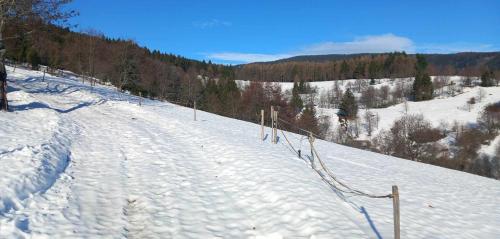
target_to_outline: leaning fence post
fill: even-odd
[[[271,106],[271,115],[270,113],[271,119],[271,140],[273,144],[274,142],[274,108],[275,107]]]
[[[277,139],[277,135],[278,119],[278,111],[273,112],[275,113],[275,120],[274,135],[275,138],[274,139],[275,144],[276,144],[278,140]]]
[[[396,239],[400,239],[400,218],[399,199],[398,186],[396,185],[395,184],[392,188],[393,208],[394,216],[394,238]]]
[[[261,140],[264,140],[264,111],[265,110],[261,109]]]
[[[314,137],[312,133],[313,132],[309,132],[309,141],[310,145],[311,159],[311,164],[314,169],[314,153],[313,149]]]
[[[196,99],[194,102],[194,108],[193,106],[194,112],[194,121],[196,121],[197,120],[196,115]]]

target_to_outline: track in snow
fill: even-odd
[[[0,217],[0,236],[16,236],[61,238],[65,237],[160,238],[192,238],[209,237],[232,238],[262,237],[371,238],[392,238],[392,213],[390,200],[340,197],[331,190],[304,161],[296,158],[285,145],[259,141],[259,126],[202,112],[198,113],[200,121],[192,121],[192,110],[175,105],[147,100],[142,108],[135,104],[136,98],[115,92],[111,88],[101,87],[92,89],[75,81],[52,77],[46,82],[41,82],[35,72],[19,70],[12,85],[20,90],[11,94],[20,112],[5,120],[8,125],[21,127],[29,138],[4,128],[6,134],[19,142],[2,147],[1,163],[15,161],[17,151],[35,152],[33,148],[46,144],[69,156],[70,161],[59,170],[51,173],[50,180],[42,180],[46,186],[27,192],[26,197],[9,196],[17,203],[15,208],[5,208]],[[500,194],[500,187],[497,181],[366,152],[319,141],[318,148],[327,162],[341,178],[357,187],[373,192],[387,192],[393,183],[401,183],[402,199],[402,229],[404,237],[415,238],[432,236],[460,238],[490,238],[500,232],[493,222],[500,217],[500,212],[491,201]],[[446,189],[459,190],[452,182],[461,178],[461,186],[482,185],[491,191],[475,192],[483,197],[467,209],[461,204],[455,204],[455,213],[441,203],[451,199],[450,195],[459,195],[462,200],[470,200],[464,193]],[[0,185],[0,189],[10,189],[13,182],[19,182],[13,170]],[[463,225],[466,220],[460,213],[475,211],[474,215],[486,218],[486,223],[477,218],[469,225]],[[42,126],[31,128],[18,122],[44,122]],[[441,197],[434,200],[429,193],[441,189]],[[454,215],[452,219],[439,225],[435,222],[444,220],[447,215]],[[48,155],[47,159],[57,161],[58,155]],[[61,135],[52,140],[47,135]],[[0,198],[5,199],[7,194],[1,193]],[[23,165],[29,168],[37,163]],[[417,196],[408,197],[410,191]],[[427,207],[432,202],[434,209]]]

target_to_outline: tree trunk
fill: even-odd
[[[4,45],[2,39],[2,32],[4,23],[3,20],[0,24],[0,110],[4,111],[8,111],[7,89],[7,74],[5,66],[5,50]]]
[[[0,109],[3,111],[8,111],[7,91],[7,75],[3,60],[0,60]]]

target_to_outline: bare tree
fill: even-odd
[[[87,74],[90,78],[91,84],[95,83],[94,82],[95,74],[95,66],[96,50],[97,46],[98,38],[100,38],[103,34],[98,31],[94,29],[88,29],[82,32],[89,36],[88,37],[87,48],[88,54],[87,52],[88,59]]]
[[[404,102],[404,106],[403,104],[404,108],[405,114],[407,114],[409,109],[409,105],[408,100],[405,99]]]
[[[460,83],[457,83],[456,86],[457,91],[459,94],[463,93],[464,85]]]
[[[467,76],[463,82],[464,86],[468,87],[472,87],[473,83],[473,82],[472,78]]]
[[[472,97],[465,103],[467,103],[467,107],[469,112],[470,112],[473,106],[476,102],[474,97]]]
[[[446,85],[446,79],[445,81],[446,76],[439,76],[435,78],[434,78],[433,82],[433,86],[437,95],[442,95],[443,93],[444,86]]]
[[[390,130],[382,132],[376,139],[379,149],[385,153],[400,157],[418,161],[421,161],[435,158],[436,148],[438,140],[444,137],[438,129],[432,128],[431,123],[424,119],[422,115],[406,115],[395,121]]]
[[[364,118],[366,125],[366,129],[369,137],[370,136],[371,136],[373,131],[376,126],[377,122],[377,115],[373,114],[371,111],[367,110],[366,111],[364,117]]]
[[[338,81],[339,80],[335,81],[334,85],[331,91],[333,96],[331,103],[333,108],[338,108],[340,104],[341,100],[343,96],[343,92],[340,86],[339,85]]]
[[[354,124],[355,122],[354,126],[355,126],[354,130],[355,128],[355,134],[356,138],[358,138],[360,133],[360,118],[356,118]]]
[[[382,99],[382,104],[384,104],[385,105],[389,99],[390,87],[387,85],[385,85],[381,87],[379,93],[381,101]]]
[[[477,93],[477,98],[478,102],[482,102],[482,101],[486,96],[487,93],[486,92],[483,88],[479,88],[478,95]]]
[[[10,38],[15,38],[18,36],[2,36],[6,24],[14,20],[18,20],[27,23],[28,20],[36,20],[41,21],[44,23],[63,23],[71,16],[75,15],[75,11],[65,11],[61,7],[71,2],[71,0],[0,0],[0,85],[0,106],[1,110],[6,111],[8,110],[7,92],[7,75],[5,67],[5,53],[4,40]]]
[[[323,138],[326,138],[328,136],[329,130],[331,126],[331,120],[330,116],[322,115],[324,116],[320,116],[318,120],[318,126],[320,134]]]
[[[370,108],[376,107],[378,104],[377,96],[375,88],[372,86],[370,86],[362,92],[360,99],[360,101],[367,109]]]
[[[452,81],[448,84],[448,95],[455,96],[456,92],[458,91],[457,88],[456,84]]]
[[[329,96],[330,92],[328,91],[321,91],[320,95],[319,96],[319,107],[324,108],[329,108]]]
[[[392,96],[395,101],[400,102],[403,98],[405,94],[404,93],[405,89],[404,88],[404,83],[402,82],[396,82],[396,85],[394,90],[392,94],[394,96]]]
[[[118,90],[124,90],[124,87],[128,84],[132,82],[136,79],[138,74],[137,72],[135,58],[131,48],[132,45],[135,44],[132,40],[128,40],[123,46],[123,47],[119,61],[120,75],[118,79]]]
[[[494,72],[495,77],[494,78],[494,79],[496,86],[499,86],[500,82],[500,70],[498,70]]]
[[[481,114],[478,119],[478,123],[482,128],[486,129],[489,134],[492,135],[496,134],[497,132],[500,128],[500,102],[490,104],[486,106]]]

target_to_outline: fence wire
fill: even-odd
[[[382,195],[377,195],[365,192],[351,187],[345,183],[339,180],[327,166],[321,158],[317,151],[312,142],[311,141],[310,146],[313,154],[312,157],[316,156],[317,160],[322,168],[317,170],[314,165],[314,159],[311,165],[313,169],[318,173],[323,180],[333,188],[341,192],[358,196],[362,196],[372,198],[392,198],[392,194]],[[302,158],[298,151],[295,148],[288,138],[283,130],[278,128],[293,152],[295,152],[298,157]],[[279,119],[282,123],[288,124],[297,128],[301,130],[306,133],[313,135],[311,132],[294,125],[289,122]]]

